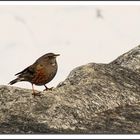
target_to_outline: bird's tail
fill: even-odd
[[[22,80],[19,79],[21,78],[17,78],[9,82],[10,85],[12,85]]]

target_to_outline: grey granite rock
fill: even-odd
[[[53,133],[70,134],[68,133],[77,134],[81,133],[92,134],[100,134],[98,133],[107,134],[116,134],[120,133],[125,134],[133,134],[140,133],[140,46],[139,46],[121,56],[114,61],[108,64],[99,64],[91,63],[78,67],[71,71],[66,80],[58,84],[56,88],[51,91],[41,92],[41,97],[36,97],[34,98],[31,94],[32,90],[9,86],[0,85],[0,133],[5,134],[48,134]]]
[[[132,69],[130,70],[135,71],[139,73],[140,73],[140,45],[138,46],[126,53],[119,57],[114,61],[111,63],[118,65],[123,66],[121,67]]]

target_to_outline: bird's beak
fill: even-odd
[[[55,57],[60,56],[60,54],[56,54],[54,55]]]

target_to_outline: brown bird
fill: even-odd
[[[41,86],[42,85],[44,85],[47,91],[49,89],[45,84],[49,82],[53,79],[56,74],[58,67],[56,60],[56,57],[60,55],[59,54],[49,53],[46,54],[37,59],[33,64],[26,68],[22,71],[14,75],[17,75],[18,77],[10,82],[9,84],[12,85],[18,82],[25,81],[27,81],[31,83],[32,84],[33,96],[38,95],[35,91],[33,85],[33,84]]]

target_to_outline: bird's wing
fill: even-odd
[[[30,73],[33,74],[34,72],[34,68],[32,64],[31,66],[30,66],[26,68],[20,72],[16,74],[15,75],[15,76],[18,75],[26,73]]]

